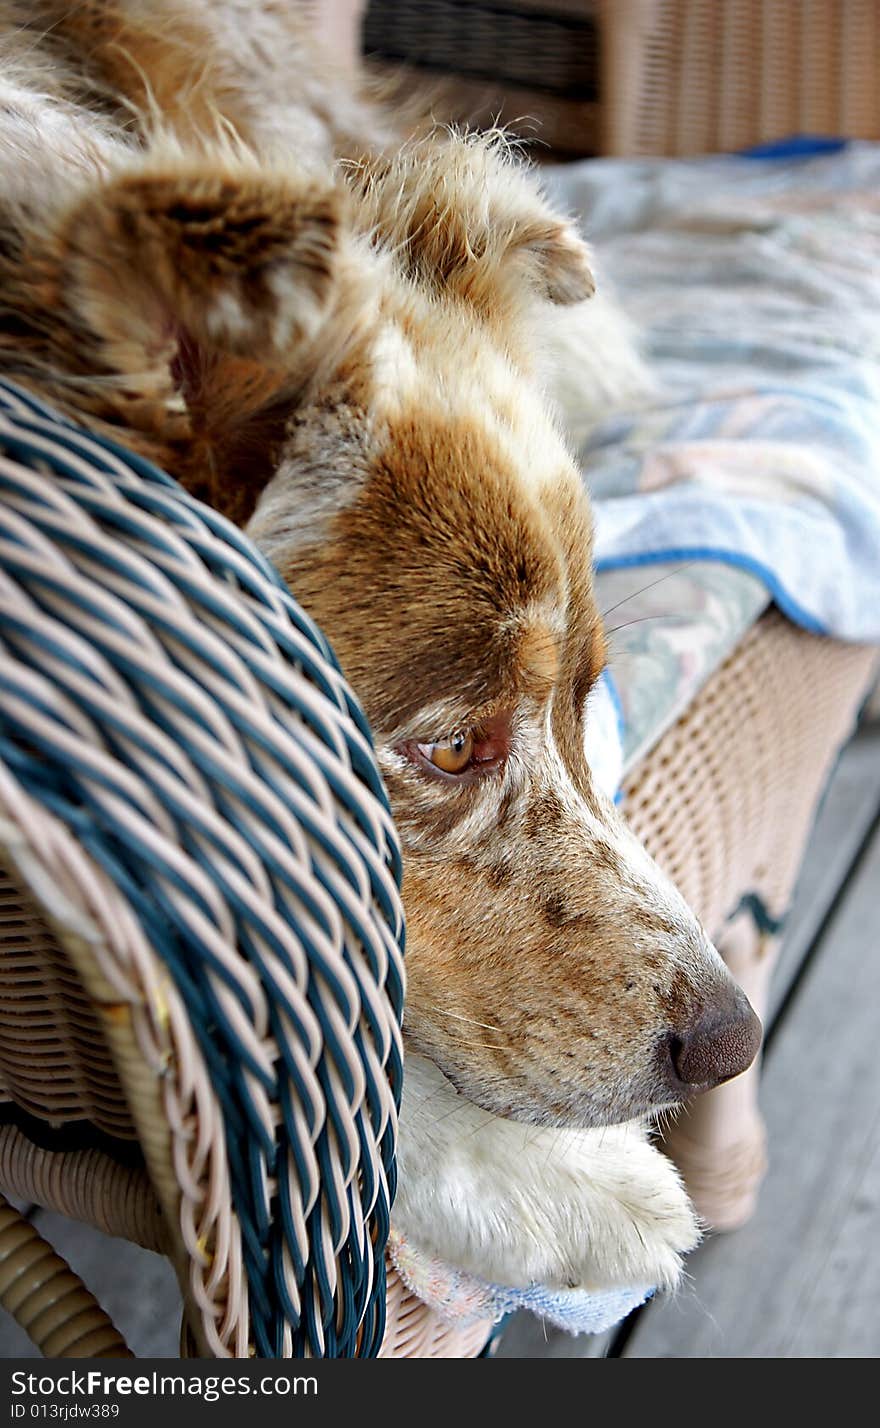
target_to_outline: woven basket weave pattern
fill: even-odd
[[[136,1134],[129,1109],[120,1098],[117,1073],[102,1037],[97,1013],[63,950],[44,923],[35,921],[30,906],[13,883],[0,884],[0,944],[3,948],[3,972],[0,981],[0,1094],[3,1090],[24,1110],[55,1123],[85,1119],[113,1137],[131,1139]],[[76,1060],[71,1059],[70,1048],[76,1048]]]
[[[243,1294],[257,1353],[375,1354],[383,1332],[384,1262],[401,1066],[402,938],[399,849],[362,718],[322,639],[241,536],[146,465],[117,455],[9,392],[0,419],[2,511],[0,805],[32,841],[29,855],[53,867],[53,892],[92,887],[94,904],[110,899],[118,916],[100,916],[105,979],[137,1014],[144,1058],[164,1075],[172,1062],[189,1091],[168,1122],[184,1128],[196,1093],[205,1113],[197,1138],[217,1137],[202,1208],[209,1207],[210,1247],[202,1224],[189,1250],[204,1265],[204,1306],[215,1305],[220,1278],[237,1308],[219,1333],[241,1350]],[[193,1190],[193,1164],[183,1164],[180,1184]],[[184,1047],[187,1022],[199,1045]],[[195,1151],[204,1174],[206,1146]]]
[[[625,784],[623,810],[632,828],[671,877],[714,937],[719,935],[744,895],[755,894],[777,920],[787,911],[808,830],[832,760],[846,738],[878,661],[874,648],[846,645],[798,630],[772,609],[745,638]]]
[[[880,4],[875,0],[604,0],[602,89],[606,153],[669,156],[733,150],[797,133],[880,138]]]

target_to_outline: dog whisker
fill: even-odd
[[[484,1130],[498,1118],[492,1113],[483,1121],[471,1131],[471,1137]]]
[[[642,623],[659,620],[669,620],[682,617],[669,612],[663,612],[637,618],[620,624],[610,628],[605,631],[607,637],[623,629]]]
[[[551,1137],[550,1143],[544,1163],[547,1168],[556,1157],[564,1158],[567,1146],[573,1139],[573,1130],[561,1130],[559,1134],[556,1138]]]
[[[445,1017],[467,1022],[476,1026],[496,1032],[503,1035],[503,1029],[495,1025],[482,1022],[476,1019],[472,1018],[440,1008],[435,1006],[429,1009]]]
[[[468,1107],[467,1103],[462,1100],[462,1104],[456,1104],[448,1111],[444,1115],[433,1118],[433,1125],[438,1125],[455,1116],[467,1111]]]
[[[667,572],[663,575],[627,595],[608,608],[600,612],[603,619],[632,600],[674,576],[692,567],[697,562],[688,561]]]
[[[455,1037],[447,1034],[446,1039],[460,1045],[480,1049],[484,1049],[497,1050],[502,1052],[510,1050],[509,1046],[488,1043],[478,1040]]]
[[[425,1106],[438,1098],[447,1094],[447,1087],[444,1084],[428,1094],[421,1097],[416,1104],[416,1108],[420,1110]]]

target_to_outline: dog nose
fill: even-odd
[[[751,1065],[760,1047],[762,1035],[762,1024],[742,991],[735,985],[722,1002],[705,1011],[685,1032],[670,1036],[668,1046],[672,1073],[677,1081],[686,1087],[706,1089],[716,1086],[742,1073]]]

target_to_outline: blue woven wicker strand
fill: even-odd
[[[61,819],[127,898],[182,995],[222,1110],[234,1205],[242,1231],[254,1346],[258,1355],[371,1356],[378,1352],[384,1327],[384,1250],[393,1195],[396,1117],[400,1089],[403,944],[399,848],[365,720],[323,637],[246,537],[142,459],[88,435],[15,387],[0,383],[0,569],[26,602],[27,618],[0,602],[0,755],[26,790]]]

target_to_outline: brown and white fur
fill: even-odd
[[[411,1061],[402,1125],[399,1222],[426,1247],[495,1280],[521,1275],[550,1284],[674,1283],[697,1228],[679,1179],[638,1128],[644,1118],[746,1068],[757,1048],[757,1022],[695,918],[595,784],[585,754],[587,696],[606,659],[590,573],[591,513],[549,394],[557,314],[579,310],[594,288],[588,251],[572,226],[547,206],[533,177],[498,140],[430,134],[400,145],[389,122],[313,56],[288,3],[193,0],[66,0],[0,6],[5,53],[0,78],[0,371],[152,458],[248,528],[328,635],[369,716],[404,847],[409,987],[405,1030]],[[596,405],[603,372],[627,346],[609,319],[600,349],[585,352],[583,406]],[[454,740],[472,756],[461,774],[446,773]]]

